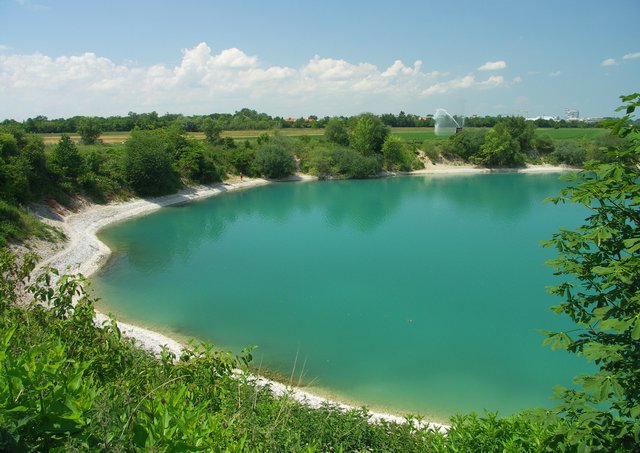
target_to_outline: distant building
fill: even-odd
[[[559,117],[557,117],[541,115],[542,116],[533,117],[529,117],[525,118],[525,120],[530,121],[544,120],[549,121],[559,121]]]
[[[310,123],[318,121],[316,120],[318,119],[314,117],[304,118],[298,118],[288,117],[283,119],[285,120],[283,121],[290,123],[294,123],[301,119],[306,123]]]
[[[565,118],[568,122],[569,121],[579,120],[579,111],[577,110],[569,109],[565,109]]]

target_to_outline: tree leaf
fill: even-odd
[[[640,340],[640,316],[637,315],[635,320],[633,329],[631,333],[631,336],[634,341]]]

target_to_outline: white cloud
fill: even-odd
[[[607,58],[601,62],[601,66],[613,66],[617,65],[616,60],[613,58]]]
[[[0,44],[0,51],[3,51],[10,50],[10,47],[6,45],[2,44]]]
[[[624,55],[623,58],[624,60],[635,59],[640,59],[640,52],[637,52],[633,53],[629,53]]]
[[[483,71],[489,71],[500,70],[506,68],[507,64],[504,60],[500,60],[498,61],[489,61],[485,63],[478,68],[478,70]]]
[[[555,71],[548,74],[549,77],[557,77],[561,75],[562,75],[562,71],[558,70],[559,71]]]
[[[351,114],[369,110],[404,108],[411,103],[422,106],[421,96],[440,94],[459,89],[488,89],[508,85],[502,76],[492,76],[484,80],[477,80],[474,74],[457,77],[436,71],[426,72],[420,59],[408,66],[398,59],[385,69],[366,62],[352,63],[345,60],[315,56],[299,68],[263,64],[257,56],[249,55],[237,48],[226,49],[216,53],[204,42],[183,51],[180,62],[174,66],[161,65],[139,66],[132,62],[119,64],[90,52],[78,55],[53,57],[38,53],[26,55],[0,55],[0,119],[9,118],[21,119],[42,114],[53,117],[80,115],[102,115],[125,114],[130,111],[151,111],[184,113],[189,114],[233,111],[247,106],[274,114]]]
[[[523,80],[521,76],[517,76],[512,79],[512,83],[514,84],[522,82],[522,80]]]
[[[427,89],[423,90],[422,94],[427,96],[435,94],[444,94],[454,90],[476,88],[482,89],[499,87],[506,84],[502,76],[491,76],[487,79],[483,81],[476,81],[475,76],[470,74],[463,77],[437,83],[428,87]]]

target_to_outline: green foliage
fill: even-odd
[[[507,124],[501,122],[489,130],[486,135],[484,142],[480,149],[480,153],[476,158],[477,162],[489,167],[516,167],[523,166],[525,162],[524,156],[520,151],[520,146],[518,141],[511,136]]]
[[[481,148],[484,142],[487,129],[480,128],[476,129],[465,128],[450,137],[443,145],[442,154],[450,158],[461,158],[466,161],[470,160],[472,157],[480,154]]]
[[[545,451],[545,446],[553,436],[558,426],[555,422],[546,423],[539,421],[532,421],[528,415],[524,414],[504,418],[500,418],[494,413],[489,413],[482,417],[472,413],[468,415],[457,415],[451,418],[452,425],[447,437],[442,439],[442,443],[437,446],[436,451],[445,451],[468,452],[474,451],[489,452],[538,452]]]
[[[580,166],[585,162],[587,155],[587,151],[573,140],[563,140],[557,144],[555,150],[550,155],[551,160],[556,163],[566,164],[576,166]]]
[[[263,145],[269,143],[271,139],[270,135],[266,132],[263,132],[257,137],[257,141],[258,145]]]
[[[172,162],[167,143],[159,133],[152,131],[134,131],[125,144],[124,173],[125,179],[135,192],[141,196],[158,195],[168,193],[176,189],[179,184],[172,168]]]
[[[386,169],[391,171],[395,170],[406,171],[411,171],[414,167],[416,159],[415,156],[397,136],[390,135],[385,140],[382,147],[382,152],[384,160],[384,164]]]
[[[326,122],[324,135],[327,140],[333,143],[343,146],[349,146],[349,137],[347,129],[346,122],[339,118],[335,117]]]
[[[249,146],[250,147],[241,147],[225,150],[225,158],[235,170],[235,174],[241,174],[252,177],[261,175],[257,167],[256,160],[256,150]]]
[[[179,175],[188,181],[206,184],[207,183],[221,181],[223,176],[222,167],[216,160],[215,155],[200,142],[189,140],[187,144],[179,150],[174,158],[174,165]]]
[[[606,163],[615,161],[615,154],[605,152],[608,150],[629,147],[629,140],[625,137],[610,135],[598,135],[588,144],[590,145],[587,152],[588,159]]]
[[[533,147],[539,156],[550,155],[555,149],[555,145],[552,139],[547,135],[542,135],[533,137]]]
[[[76,128],[78,133],[80,136],[82,144],[87,145],[92,145],[98,142],[98,138],[99,138],[102,131],[100,122],[98,118],[92,117],[83,117],[78,120]]]
[[[548,136],[553,140],[561,140],[568,139],[577,140],[581,139],[588,140],[592,140],[604,136],[608,136],[608,132],[607,129],[591,127],[586,129],[583,122],[583,127],[577,128],[572,127],[560,128],[543,128],[539,127],[536,131],[536,135],[544,135]]]
[[[0,249],[6,246],[9,240],[21,241],[32,235],[40,236],[42,237],[46,236],[44,225],[40,224],[36,219],[21,208],[10,204],[3,200],[0,200]]]
[[[54,148],[49,158],[49,163],[51,171],[63,181],[65,190],[71,190],[81,171],[82,159],[77,147],[68,135],[62,135],[60,141]]]
[[[498,124],[503,124],[511,137],[518,142],[520,152],[525,153],[529,153],[534,147],[533,140],[536,127],[535,123],[531,121],[526,121],[524,117],[518,116],[510,116],[501,119]]]
[[[428,159],[434,164],[439,162],[442,160],[442,156],[441,145],[438,143],[434,143],[433,140],[425,140],[421,146],[422,151],[423,151]]]
[[[222,166],[218,161],[211,147],[207,147],[203,142],[188,138],[179,124],[177,124],[172,127],[162,131],[162,136],[167,146],[167,151],[171,158],[174,169],[179,176],[187,182],[206,183],[221,181],[223,175]]]
[[[640,130],[630,122],[632,113],[640,104],[640,93],[622,97],[627,114],[613,125],[613,133],[628,140],[628,147],[603,151],[611,155],[611,163],[588,163],[584,170],[568,177],[572,185],[551,201],[555,203],[579,203],[590,211],[585,224],[575,230],[562,230],[544,245],[557,249],[559,256],[550,262],[556,274],[571,277],[568,281],[549,290],[564,300],[552,310],[568,315],[578,328],[570,332],[548,332],[546,343],[584,356],[599,367],[594,375],[582,375],[575,379],[581,389],[559,389],[563,402],[556,411],[569,423],[559,434],[558,443],[563,448],[611,451],[630,451],[640,444],[640,321]]]
[[[256,164],[258,169],[261,174],[268,178],[277,179],[286,177],[294,173],[296,168],[296,164],[292,154],[286,147],[281,144],[275,143],[268,143],[259,148],[256,155]]]
[[[348,178],[364,178],[377,175],[382,168],[382,160],[377,156],[365,156],[355,150],[348,148],[334,148],[331,153],[333,173]]]
[[[33,135],[28,135],[24,141],[24,146],[21,151],[23,157],[28,164],[27,177],[29,185],[29,195],[31,199],[36,199],[44,195],[47,187],[50,185],[50,175],[47,169],[47,166],[44,143],[40,137]]]
[[[370,113],[364,113],[353,119],[353,124],[349,131],[349,145],[364,156],[373,156],[381,153],[383,143],[389,134],[390,130],[377,116]]]
[[[211,144],[216,144],[220,140],[220,136],[222,129],[217,122],[215,122],[211,117],[206,117],[202,122],[201,128],[205,135],[205,140]]]
[[[9,157],[18,155],[18,145],[16,139],[12,134],[8,133],[4,133],[0,132],[0,158],[6,161]]]

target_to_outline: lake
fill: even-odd
[[[98,306],[122,319],[183,337],[194,337],[235,352],[255,344],[254,365],[298,382],[319,393],[388,411],[418,413],[437,421],[459,412],[491,410],[506,415],[528,407],[552,407],[551,393],[555,384],[569,385],[573,376],[586,370],[585,360],[543,347],[541,329],[555,330],[570,327],[569,322],[548,309],[560,301],[546,293],[546,286],[558,282],[545,262],[556,254],[538,244],[561,227],[576,228],[586,214],[580,207],[542,202],[565,186],[557,174],[502,174],[432,175],[370,180],[272,184],[171,208],[104,229],[99,236],[114,252],[106,266],[93,278],[95,293],[104,300]]]

